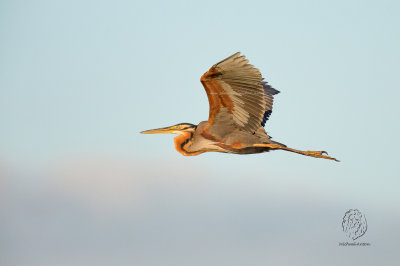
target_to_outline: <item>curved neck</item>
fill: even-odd
[[[190,151],[186,149],[192,144],[192,141],[194,132],[186,131],[174,138],[175,147],[177,151],[186,156],[190,156],[197,155],[204,152],[201,151]]]

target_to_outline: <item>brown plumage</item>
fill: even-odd
[[[197,126],[189,123],[183,123],[168,127],[140,132],[145,134],[160,133],[173,133],[178,135],[174,140],[176,150],[186,156],[196,155],[210,151],[241,154],[259,153],[277,149],[289,151],[313,157],[337,160],[326,155],[324,151],[302,151],[293,149],[272,140],[264,129],[265,124],[272,112],[273,96],[280,92],[274,89],[264,81],[258,69],[248,63],[247,59],[238,52],[214,65],[203,75],[200,80],[204,87],[208,97],[210,108],[208,121],[200,122]]]

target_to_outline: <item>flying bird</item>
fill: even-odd
[[[209,114],[208,121],[203,121],[196,125],[188,123],[182,123],[167,127],[143,131],[141,133],[145,134],[164,133],[179,134],[174,139],[175,147],[177,151],[186,156],[192,156],[207,152],[218,152],[238,154],[249,154],[267,152],[271,150],[284,150],[308,156],[339,161],[329,156],[326,151],[303,151],[290,148],[283,144],[272,140],[263,127],[271,115],[274,97],[279,91],[271,87],[263,78],[259,70],[249,63],[245,57],[238,52],[212,66],[200,79],[208,96],[209,106]]]

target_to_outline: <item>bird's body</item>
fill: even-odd
[[[209,119],[198,124],[197,126],[189,123],[182,123],[169,127],[145,131],[141,132],[146,134],[157,133],[170,133],[179,134],[174,139],[176,150],[187,157],[210,151],[239,154],[245,154],[260,153],[276,149],[285,150],[309,156],[335,160],[319,151],[301,151],[289,148],[281,143],[273,141],[264,128],[266,122],[271,114],[274,95],[280,93],[264,81],[259,70],[248,64],[248,60],[236,53],[211,67],[200,79],[206,91],[210,106]]]
[[[204,152],[211,151],[240,154],[244,154],[259,153],[265,151],[266,148],[251,146],[255,143],[270,143],[272,142],[262,126],[253,134],[236,128],[232,129],[231,134],[219,135],[213,132],[213,127],[209,125],[208,121],[204,121],[195,126],[193,124],[193,128],[185,133],[178,136],[174,139],[177,150],[184,155],[196,155]]]

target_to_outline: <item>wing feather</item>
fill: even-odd
[[[264,127],[272,112],[272,111],[274,96],[275,95],[279,93],[279,91],[271,87],[267,82],[263,81],[261,83],[263,87],[264,91],[264,97],[266,102],[265,111],[261,125]]]

